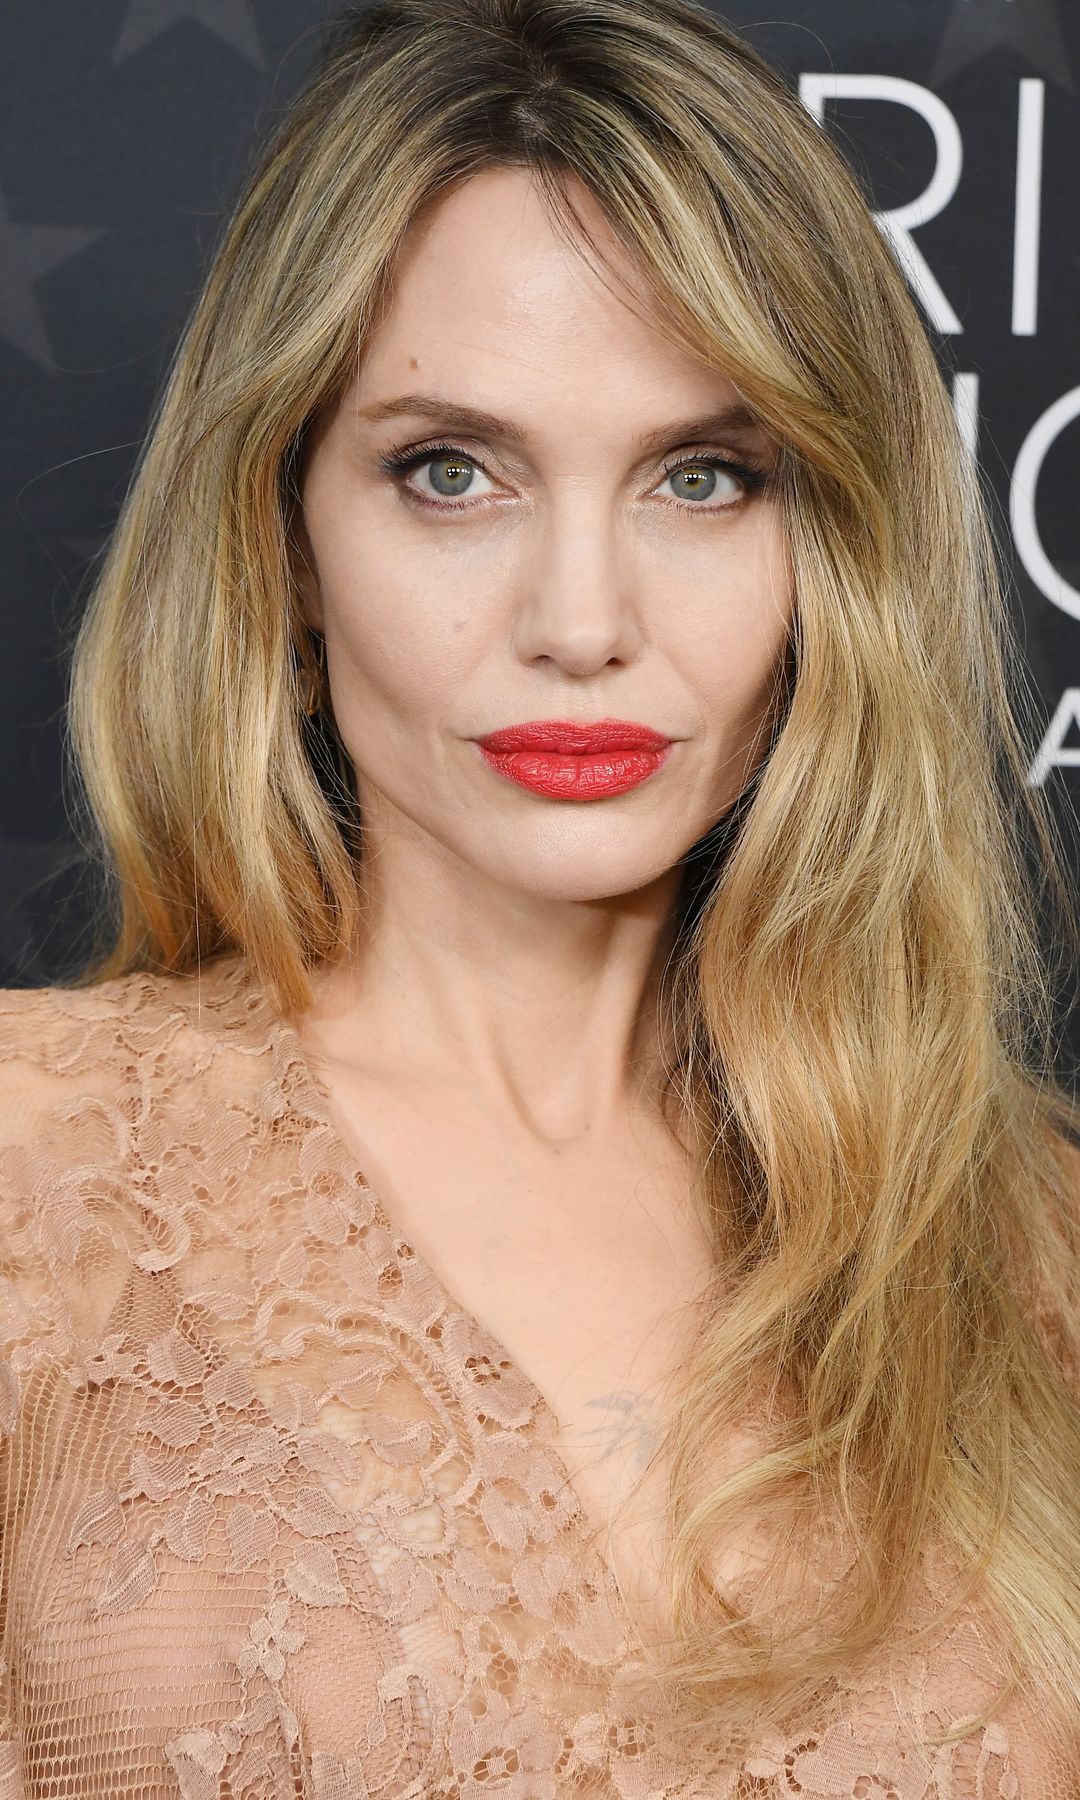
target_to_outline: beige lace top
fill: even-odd
[[[936,1751],[912,1747],[902,1722],[941,1732],[975,1714],[999,1683],[1000,1670],[975,1625],[956,1627],[939,1651],[855,1676],[794,1736],[765,1735],[747,1756],[713,1740],[671,1751],[660,1708],[645,1703],[633,1629],[554,1446],[555,1417],[535,1386],[404,1241],[329,1122],[326,1092],[242,958],[228,955],[189,977],[134,975],[87,990],[0,990],[0,1800],[298,1800],[488,1800],[594,1796],[640,1800],[1069,1800],[1080,1795],[1080,1744],[1064,1742],[1039,1705],[1014,1695],[993,1722]]]

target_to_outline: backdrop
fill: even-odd
[[[35,0],[0,15],[0,367],[5,413],[0,526],[4,652],[0,673],[0,986],[40,985],[75,969],[96,897],[73,834],[63,762],[64,700],[71,636],[175,344],[204,276],[225,215],[261,142],[317,57],[321,24],[341,9],[333,0],[71,0]],[[848,0],[783,0],[779,8],[734,0],[721,10],[776,65],[868,183],[880,226],[896,247],[933,338],[964,431],[992,487],[1001,549],[1029,678],[1041,704],[1027,779],[1047,791],[1075,873],[1080,765],[1080,528],[1076,495],[1080,431],[1080,101],[1080,9],[1073,0],[899,0],[857,7]],[[1063,1077],[1076,1089],[1079,973],[1067,965],[1060,983]]]

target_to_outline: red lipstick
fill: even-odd
[[[488,764],[507,779],[553,798],[596,799],[616,795],[639,785],[662,766],[672,747],[672,739],[644,725],[615,719],[607,719],[587,724],[561,720],[533,721],[490,733],[476,741]]]

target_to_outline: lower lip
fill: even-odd
[[[640,785],[662,767],[674,745],[668,744],[658,749],[612,750],[589,754],[562,754],[540,749],[499,753],[477,745],[488,764],[508,780],[549,797],[582,800],[600,799],[620,794]]]

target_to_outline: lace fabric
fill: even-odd
[[[936,1750],[910,1743],[907,1727],[940,1734],[974,1716],[1001,1685],[1001,1670],[973,1618],[958,1620],[936,1650],[856,1673],[788,1740],[765,1733],[746,1755],[704,1736],[674,1750],[618,1590],[554,1447],[554,1416],[540,1392],[400,1235],[331,1123],[325,1092],[243,958],[231,954],[190,976],[136,974],[86,990],[0,990],[0,1800],[298,1800],[550,1800],[579,1795],[624,1800],[1058,1800],[1080,1798],[1080,1739],[1066,1743],[1037,1701],[1013,1695],[991,1722]]]

